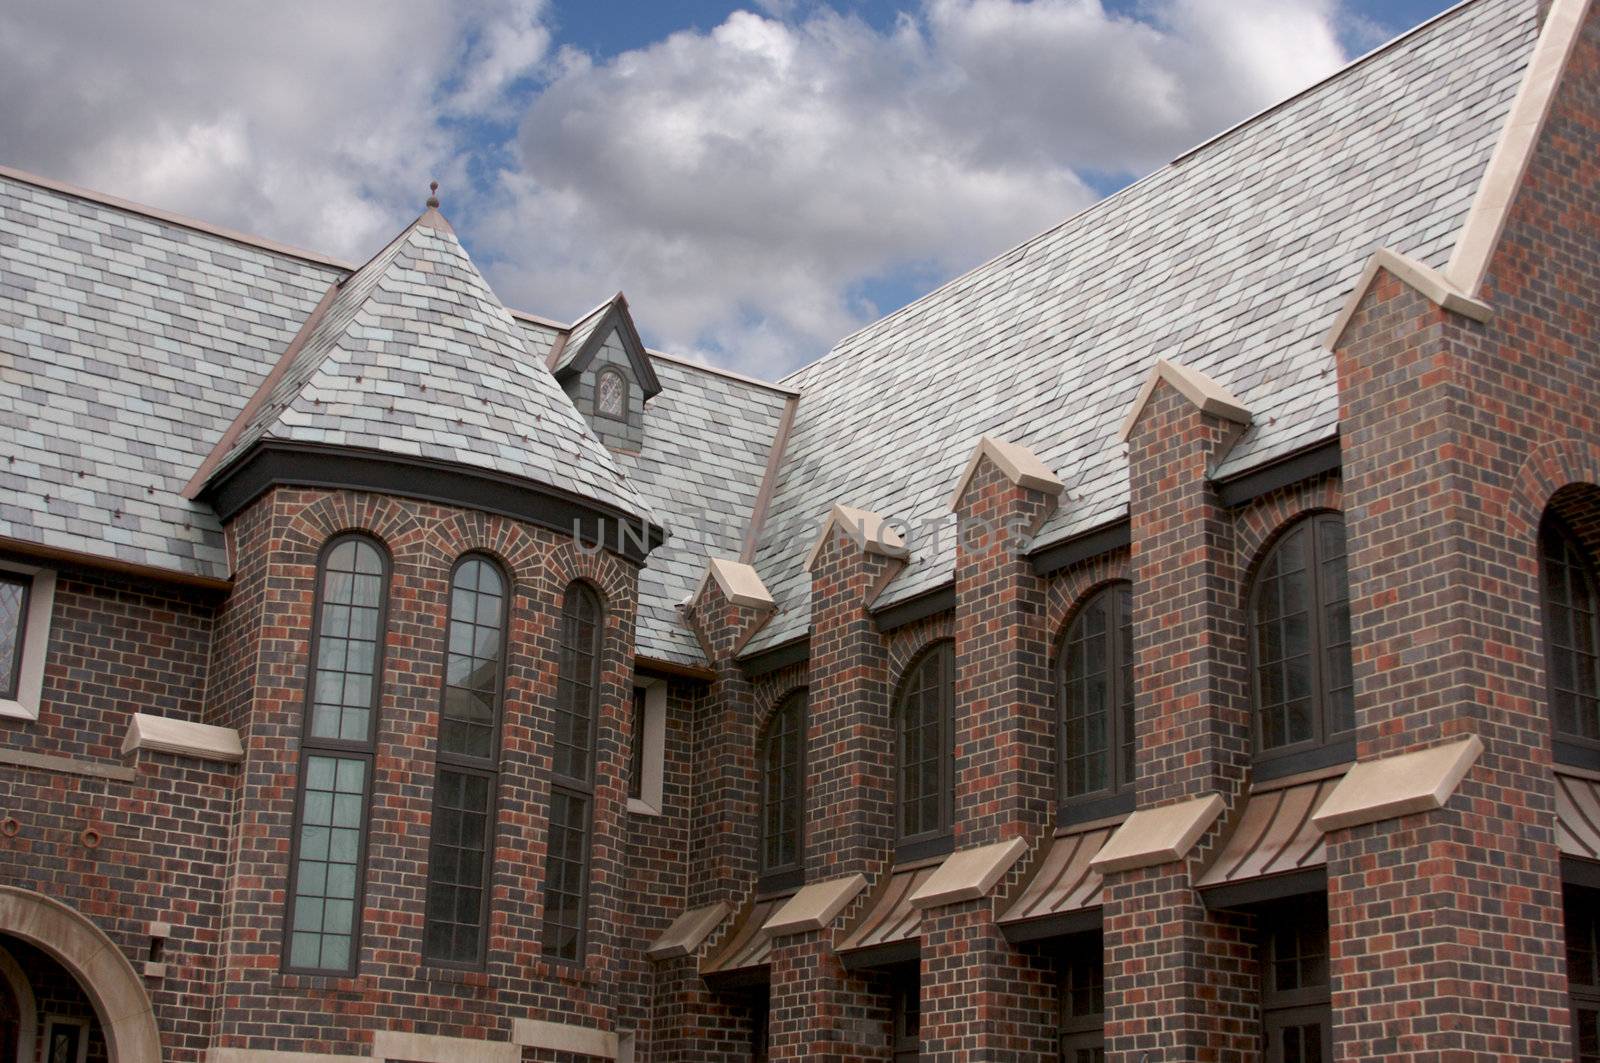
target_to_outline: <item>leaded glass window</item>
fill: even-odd
[[[427,958],[442,963],[481,965],[486,945],[489,888],[494,840],[494,802],[498,779],[498,756],[507,607],[507,582],[499,566],[485,557],[469,555],[458,563],[452,575],[429,868],[429,886],[424,947]]]
[[[310,685],[303,737],[284,963],[291,970],[348,973],[355,971],[359,949],[362,891],[388,583],[388,558],[374,540],[352,534],[331,540],[319,562],[310,658]]]
[[[925,653],[912,665],[904,682],[896,708],[897,836],[901,843],[947,839],[951,829],[953,773],[952,754],[952,718],[954,667],[953,643],[942,642]]]
[[[806,695],[796,692],[787,697],[774,712],[763,734],[761,747],[762,805],[761,870],[765,874],[798,868],[801,862],[802,826],[804,807],[804,755]]]
[[[1095,794],[1131,791],[1135,781],[1134,694],[1132,668],[1132,594],[1130,584],[1119,583],[1099,591],[1084,604],[1068,629],[1059,654],[1057,671],[1060,732],[1059,740],[1061,796],[1065,801]]]
[[[0,572],[0,699],[15,699],[18,693],[31,580],[23,576]]]
[[[1258,752],[1269,754],[1322,746],[1350,735],[1354,728],[1350,619],[1345,527],[1341,516],[1326,513],[1301,522],[1286,533],[1265,560],[1254,583],[1251,607]]]
[[[546,873],[544,885],[543,949],[547,955],[560,960],[581,961],[585,945],[586,887],[592,812],[596,725],[599,713],[600,664],[604,617],[598,596],[583,583],[570,585],[563,603],[560,637],[560,659]]]

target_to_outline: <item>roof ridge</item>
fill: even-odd
[[[736,371],[649,348],[645,352],[652,358],[670,362],[676,365],[763,389],[787,397],[797,396],[799,391],[781,384],[746,375]]]
[[[1405,31],[1344,65],[1315,82],[1210,137],[1122,188],[1074,212],[1055,224],[1005,249],[891,312],[863,325],[840,338],[829,351],[779,378],[779,383],[784,384],[839,354],[846,343],[865,332],[900,316],[1003,260],[1019,253],[1131,193],[1210,147],[1253,125],[1260,120],[1322,89],[1408,40],[1484,0],[1461,0],[1454,5]]]

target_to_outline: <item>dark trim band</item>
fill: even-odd
[[[1102,930],[1102,906],[1097,904],[1091,907],[1045,916],[1024,922],[1002,923],[1000,927],[1002,934],[1009,942],[1020,943],[1072,935],[1081,933]]]
[[[1327,891],[1327,874],[1325,865],[1283,874],[1202,888],[1198,890],[1206,907],[1212,910],[1244,907],[1294,897]]]
[[[1228,507],[1236,507],[1268,493],[1326,473],[1340,471],[1342,467],[1342,452],[1340,440],[1335,437],[1262,467],[1216,482],[1215,486],[1221,502]]]
[[[1036,575],[1048,575],[1105,553],[1131,547],[1131,522],[1125,518],[1115,523],[1092,530],[1034,552],[1030,554]]]
[[[664,529],[602,505],[529,481],[456,464],[301,443],[266,442],[257,445],[210,484],[203,495],[213,506],[221,520],[227,521],[270,487],[281,485],[369,491],[446,504],[501,515],[576,537],[586,549],[597,545],[641,565],[649,553],[665,541]]]
[[[801,638],[753,654],[739,661],[741,667],[748,678],[757,678],[777,671],[790,665],[808,661],[810,654],[810,640],[808,635]]]
[[[872,618],[879,633],[886,633],[927,618],[952,611],[956,608],[956,593],[953,586],[944,586],[918,595],[912,598],[872,613]]]
[[[849,970],[856,970],[888,967],[919,960],[920,956],[920,938],[915,938],[837,953],[840,965]]]

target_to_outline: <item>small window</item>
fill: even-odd
[[[1344,518],[1327,513],[1301,522],[1285,534],[1265,560],[1253,586],[1251,606],[1257,751],[1263,756],[1284,759],[1286,770],[1352,760],[1354,720],[1350,622]],[[1297,752],[1310,755],[1293,761],[1286,759]]]
[[[1600,753],[1600,623],[1596,623],[1600,600],[1593,568],[1585,551],[1564,523],[1552,515],[1544,520],[1540,533],[1544,636],[1548,695],[1558,757],[1571,761],[1571,746]]]
[[[26,576],[0,570],[0,698],[15,700],[19,691],[27,624],[29,597],[32,580]]]
[[[1132,794],[1136,782],[1132,637],[1132,585],[1119,583],[1099,591],[1082,606],[1065,635],[1057,663],[1060,798],[1074,803],[1090,797]]]
[[[628,381],[621,371],[613,368],[608,368],[601,371],[596,380],[596,407],[598,414],[618,420],[626,420],[628,409]]]
[[[1600,891],[1576,886],[1567,886],[1564,896],[1569,991],[1575,1058],[1582,1063],[1600,1063]]]
[[[290,970],[353,973],[358,959],[365,859],[388,587],[388,559],[375,542],[362,536],[344,536],[331,541],[320,560],[311,650],[310,691],[303,736],[297,822],[291,871],[285,966]]]
[[[1067,939],[1059,960],[1059,1058],[1066,1063],[1103,1063],[1105,1058],[1104,1039],[1105,1002],[1104,986],[1103,939],[1099,932],[1071,936]]]
[[[774,712],[763,733],[760,748],[761,798],[761,871],[763,876],[798,871],[802,864],[804,797],[804,760],[806,695],[796,692],[785,698]]]
[[[1324,894],[1316,895],[1263,910],[1262,1010],[1267,1046],[1266,1063],[1318,1063],[1332,1059],[1332,1034],[1327,903]]]
[[[954,664],[953,643],[946,641],[925,652],[909,670],[896,706],[897,822],[898,855],[902,859],[913,859],[948,851],[951,838],[953,793],[952,721]]]
[[[567,961],[581,961],[584,952],[589,849],[592,814],[595,732],[599,717],[600,669],[604,617],[598,596],[586,585],[577,582],[568,588],[562,608],[560,658],[544,900],[543,946],[546,956]]]
[[[470,555],[458,563],[452,575],[435,779],[424,950],[429,961],[478,967],[485,959],[494,837],[494,818],[503,681],[503,662],[508,601],[506,578],[496,564],[486,558]]]

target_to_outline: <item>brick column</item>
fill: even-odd
[[[1215,794],[1233,805],[1242,789],[1251,754],[1244,635],[1231,520],[1209,481],[1209,467],[1231,444],[1248,413],[1212,382],[1193,371],[1161,362],[1124,430],[1129,446],[1134,616],[1138,806],[1142,811]],[[1258,1051],[1253,967],[1239,957],[1244,929],[1230,916],[1206,912],[1191,883],[1214,830],[1184,860],[1107,874],[1104,906],[1108,1059],[1137,1063],[1145,1051],[1163,1061],[1256,1058]]]
[[[695,715],[693,733],[687,909],[722,901],[736,912],[752,890],[756,869],[758,783],[755,762],[756,731],[754,689],[736,658],[747,641],[772,614],[772,602],[750,565],[713,559],[699,591],[683,613],[717,676]],[[657,964],[653,1009],[652,1058],[671,1060],[748,1060],[751,1016],[740,1001],[710,989],[699,975],[696,956]]]
[[[887,649],[868,612],[873,596],[902,565],[905,554],[900,538],[874,514],[836,505],[808,561],[812,576],[810,677],[808,700],[805,865],[808,884],[859,873],[872,882],[887,869],[893,847],[892,750],[888,712]],[[888,1058],[888,1001],[865,979],[842,969],[832,949],[834,926],[774,938],[771,962],[770,1045],[773,1060],[848,1060]]]
[[[1045,628],[1045,584],[1020,549],[1055,508],[1063,486],[1053,473],[1025,449],[984,436],[979,442],[951,502],[958,519],[955,628],[955,832],[957,849],[969,849],[1016,838],[1040,845],[1053,824],[1055,799],[1055,744],[1049,636]],[[994,923],[999,906],[992,896],[944,903],[923,910],[921,929],[922,1048],[929,1060],[1036,1060],[1055,1059],[1055,1006],[1050,965],[1011,946]]]
[[[1444,807],[1330,832],[1328,858],[1333,1001],[1337,1059],[1572,1059],[1566,1013],[1559,854],[1553,832],[1554,796],[1545,695],[1518,645],[1537,645],[1538,599],[1533,522],[1515,542],[1494,503],[1525,445],[1506,435],[1539,425],[1539,411],[1510,417],[1496,406],[1531,380],[1556,379],[1558,371],[1526,363],[1509,386],[1497,383],[1509,362],[1484,340],[1482,326],[1442,309],[1384,268],[1365,292],[1341,339],[1338,360],[1350,576],[1358,759],[1368,761],[1476,734],[1485,750]],[[1514,356],[1532,364],[1528,328],[1508,333]]]

